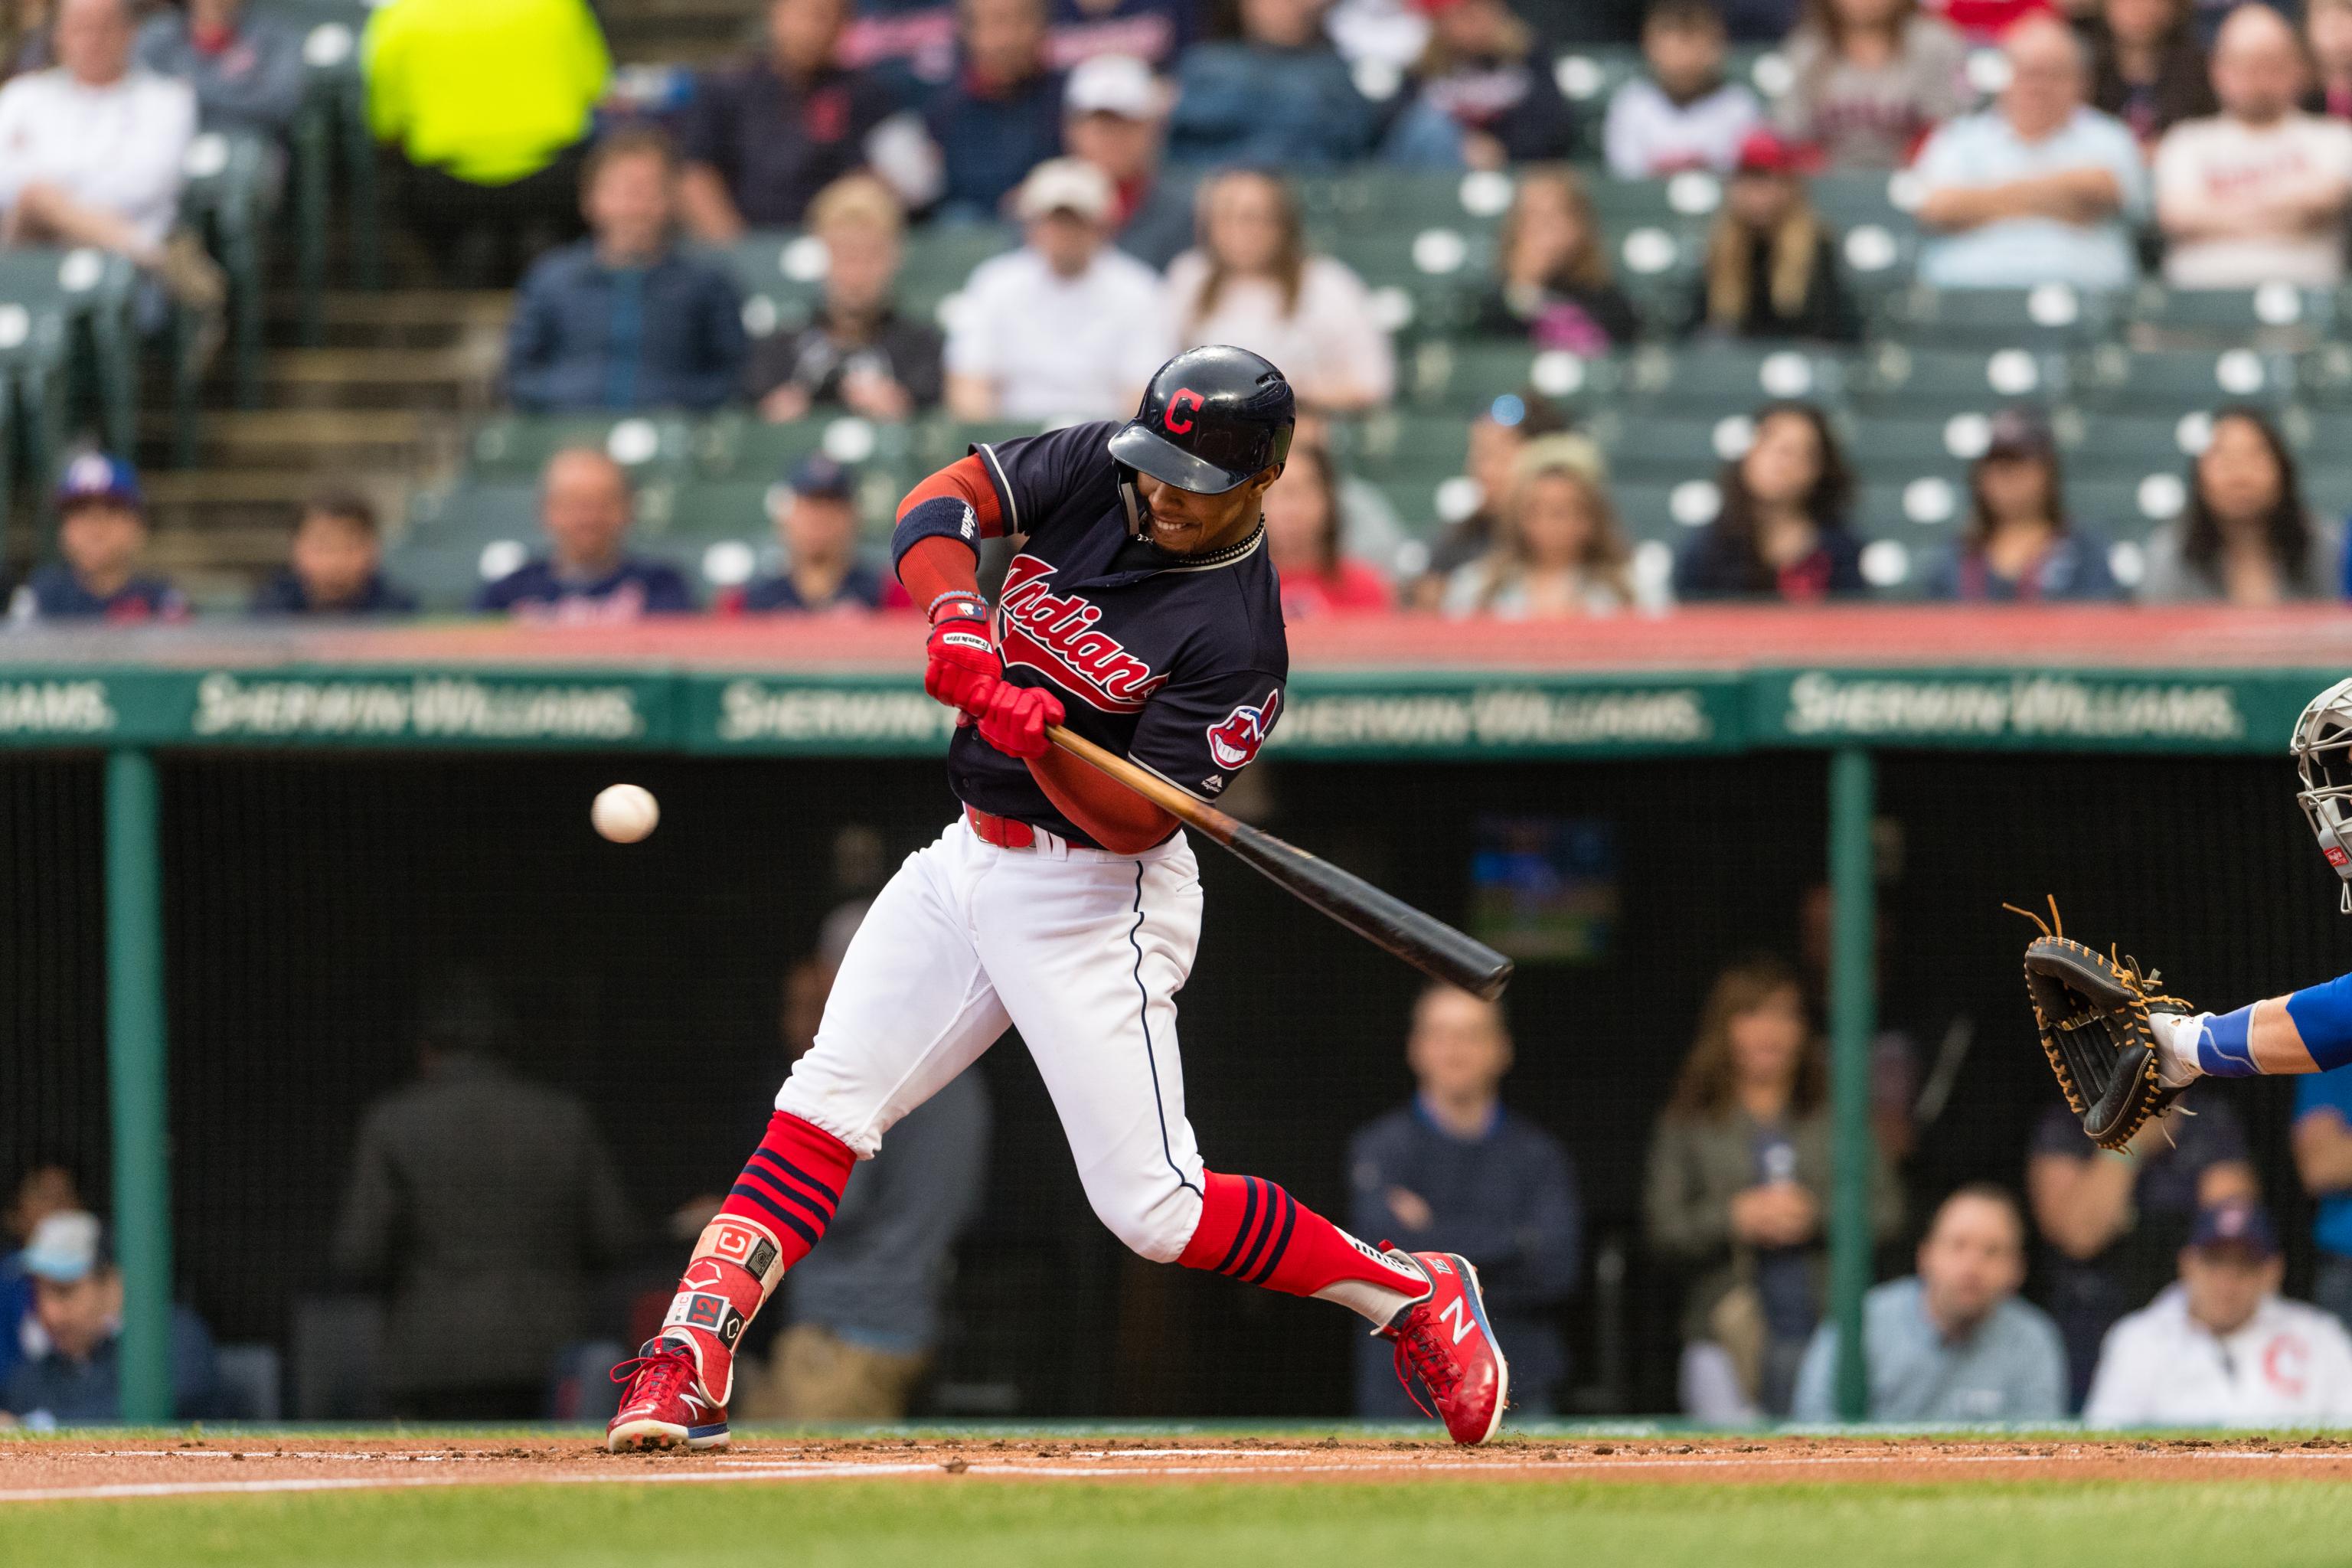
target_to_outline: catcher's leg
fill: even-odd
[[[932,846],[910,857],[876,900],[845,955],[813,1047],[792,1068],[764,1136],[697,1244],[658,1335],[627,1368],[630,1386],[608,1431],[609,1447],[715,1447],[727,1441],[725,1406],[731,1389],[733,1352],[742,1331],[786,1272],[823,1238],[855,1161],[873,1155],[887,1128],[973,1062],[1005,1028],[1005,1016],[971,943],[966,901],[978,868],[969,853],[971,842],[960,823]]]
[[[2183,1085],[2199,1076],[2237,1077],[2298,1074],[2329,1070],[2352,1062],[2352,973],[2326,983],[2255,1003],[2223,1015],[2151,1016],[2150,1024],[2159,1042],[2164,1083]]]

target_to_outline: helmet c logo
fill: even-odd
[[[1171,396],[1167,411],[1163,417],[1163,426],[1168,432],[1180,435],[1191,432],[1194,426],[1194,421],[1189,415],[1180,423],[1176,416],[1188,403],[1192,410],[1197,412],[1202,407],[1203,400],[1201,395],[1188,388],[1180,388]]]

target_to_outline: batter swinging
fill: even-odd
[[[1137,417],[982,447],[919,484],[902,503],[893,543],[899,577],[929,616],[926,690],[960,711],[948,767],[965,812],[931,845],[909,857],[877,898],[845,956],[813,1048],[794,1064],[763,1138],[695,1249],[660,1331],[622,1372],[629,1384],[607,1436],[611,1449],[724,1445],[734,1347],[786,1269],[820,1242],[855,1160],[872,1156],[887,1131],[1016,1025],[1052,1097],[1094,1212],[1138,1254],[1348,1306],[1395,1343],[1399,1376],[1419,1379],[1457,1443],[1491,1437],[1507,1400],[1507,1367],[1488,1327],[1475,1269],[1461,1257],[1369,1247],[1269,1182],[1206,1169],[1185,1115],[1174,1004],[1197,951],[1202,900],[1193,854],[1172,816],[1048,744],[1047,724],[1067,728],[1206,799],[1252,760],[1278,716],[1288,661],[1275,573],[1264,547],[1261,500],[1283,468],[1295,421],[1293,391],[1272,363],[1237,348],[1202,347],[1177,356],[1155,373]],[[993,616],[977,590],[977,542],[987,536],[1022,540]]]

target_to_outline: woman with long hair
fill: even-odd
[[[1231,343],[1257,353],[1283,368],[1301,404],[1331,414],[1351,413],[1387,404],[1394,392],[1395,364],[1389,332],[1377,320],[1369,291],[1355,272],[1335,258],[1308,252],[1300,210],[1287,186],[1273,174],[1234,169],[1204,181],[1198,195],[1198,243],[1168,268],[1168,290],[1182,348],[1210,343]]]
[[[1831,1131],[1823,1046],[1807,1016],[1799,972],[1776,957],[1735,962],[1719,973],[1704,1004],[1694,1044],[1655,1130],[1646,1175],[1644,1209],[1649,1245],[1687,1276],[1681,1382],[1684,1409],[1705,1421],[1737,1421],[1786,1413],[1803,1352],[1818,1321],[1823,1298],[1823,1211],[1831,1183]],[[1891,1173],[1874,1154],[1872,1222],[1882,1239],[1900,1224],[1900,1194]]]
[[[1591,444],[1572,436],[1532,442],[1516,466],[1512,488],[1499,517],[1494,542],[1485,555],[1458,568],[1447,581],[1440,607],[1450,616],[1486,616],[1510,619],[1546,619],[1612,613],[1636,605],[1630,552],[1606,489],[1591,467]]]
[[[1940,18],[1922,14],[1915,0],[1806,0],[1801,22],[1789,39],[1790,89],[1775,106],[1775,123],[1792,140],[1818,147],[1829,166],[1841,169],[1895,169],[1904,166],[1929,131],[1967,110],[1972,96],[1965,79],[1967,46],[1958,33]]]
[[[2188,503],[2182,514],[2149,537],[2140,597],[2148,602],[2222,601],[2245,606],[2337,597],[2341,531],[2305,510],[2294,456],[2266,413],[2242,405],[2215,413],[2207,444],[2190,466]]]
[[[2120,595],[2108,562],[2108,542],[2102,535],[2069,524],[2057,451],[2045,424],[2025,409],[2010,409],[1994,417],[1988,446],[1969,469],[1970,511],[1961,540],[1923,573],[1922,593],[1930,599],[1977,601],[2044,601],[2111,599]]]
[[[1370,564],[1347,557],[1341,550],[1341,513],[1339,481],[1328,449],[1318,444],[1293,442],[1283,474],[1267,490],[1263,504],[1267,549],[1278,578],[1285,621],[1336,613],[1386,610],[1393,605],[1394,595],[1386,578]]]
[[[1857,341],[1862,333],[1862,318],[1839,277],[1836,238],[1813,208],[1801,177],[1799,151],[1770,132],[1759,131],[1748,136],[1709,234],[1704,268],[1695,284],[1688,329],[1748,339],[1800,339],[1842,342]]]
[[[1587,356],[1603,354],[1638,336],[1641,321],[1631,301],[1614,281],[1605,237],[1582,178],[1569,165],[1549,165],[1524,172],[1497,237],[1496,281],[1480,303],[1473,330],[1486,335],[1513,338]]]
[[[1853,493],[1853,479],[1824,413],[1808,403],[1778,403],[1759,412],[1748,451],[1725,465],[1718,480],[1718,515],[1677,555],[1674,590],[1680,600],[1759,599],[1807,604],[1867,592],[1860,569],[1861,542],[1844,521]]]

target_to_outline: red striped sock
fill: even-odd
[[[781,1267],[788,1268],[814,1247],[827,1228],[856,1157],[843,1142],[803,1120],[781,1110],[772,1113],[767,1131],[720,1207],[722,1215],[735,1215],[754,1221],[775,1237],[782,1251]]]
[[[1349,1281],[1416,1299],[1426,1291],[1426,1279],[1386,1261],[1378,1252],[1296,1200],[1281,1186],[1260,1178],[1234,1176],[1204,1172],[1204,1198],[1200,1223],[1179,1260],[1185,1267],[1218,1272],[1244,1282],[1297,1295],[1313,1296]]]

